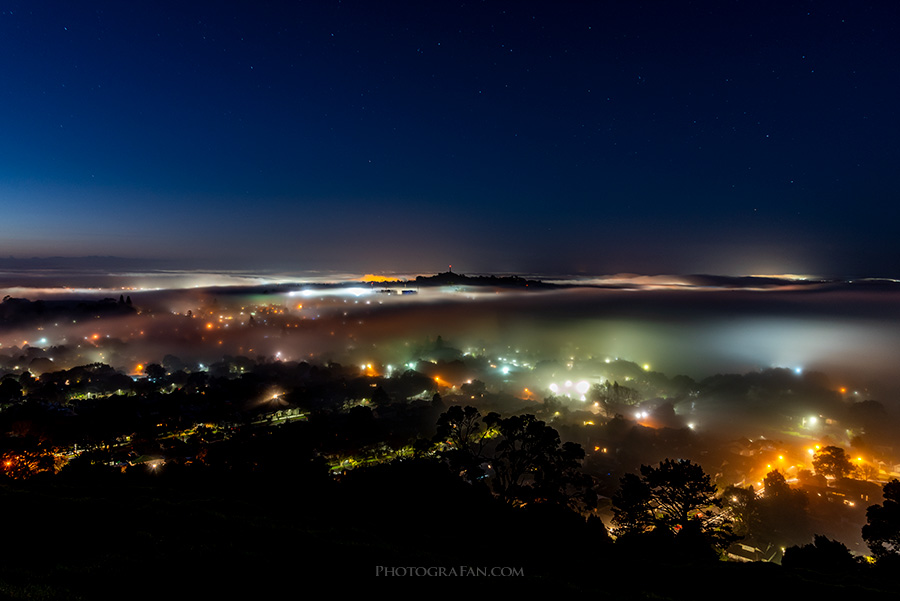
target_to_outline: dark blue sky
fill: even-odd
[[[451,262],[458,271],[591,273],[634,272],[797,273],[900,276],[897,139],[900,132],[900,9],[894,2],[335,2],[59,2],[2,2],[0,13],[0,200],[0,254],[19,257],[101,255],[175,259],[187,266],[395,271],[438,271]]]

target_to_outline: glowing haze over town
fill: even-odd
[[[0,8],[0,105],[6,120],[0,140],[0,423],[5,481],[25,487],[32,477],[74,478],[84,466],[142,478],[144,473],[256,474],[268,460],[232,460],[239,440],[308,441],[299,453],[327,475],[325,487],[364,486],[351,474],[421,462],[450,466],[466,485],[516,509],[552,502],[545,492],[526,498],[502,483],[503,419],[531,414],[584,451],[578,462],[593,501],[574,503],[569,480],[560,503],[588,520],[599,518],[609,546],[652,526],[625,522],[622,497],[629,475],[669,459],[700,464],[717,488],[716,528],[733,523],[738,539],[709,543],[722,561],[780,561],[821,534],[874,564],[885,561],[861,529],[887,483],[899,476],[900,239],[897,235],[900,11],[892,2],[382,2],[324,1],[293,3],[7,3]],[[451,409],[469,406],[487,444],[459,468],[466,443],[445,434]],[[54,593],[92,596],[104,590],[51,579]],[[851,460],[845,471],[821,467],[835,447]],[[541,477],[524,474],[516,486],[536,491]],[[0,584],[18,577],[0,570]]]

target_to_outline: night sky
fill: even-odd
[[[322,1],[310,2],[3,2],[0,6],[0,255],[19,257],[104,255],[224,268],[409,272],[461,271],[576,274],[635,273],[799,274],[900,277],[898,178],[900,118],[900,5],[894,2],[498,2]]]

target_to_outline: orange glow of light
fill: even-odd
[[[210,330],[213,329],[214,325],[212,322],[208,322],[206,325],[206,329]]]
[[[143,364],[137,364],[135,368],[135,371],[138,372],[142,372],[144,368]]]
[[[362,370],[365,375],[370,377],[374,377],[379,375],[375,367],[371,362],[366,364],[362,365]]]
[[[91,338],[93,339],[91,340],[97,340],[101,337],[100,336],[99,334],[93,334]]]
[[[845,387],[841,387],[840,390],[841,394],[846,393],[846,389]]]
[[[363,282],[371,282],[375,283],[386,282],[399,282],[399,279],[385,276],[381,276],[372,274],[366,274],[362,279]]]
[[[303,306],[302,303],[300,304],[298,304],[296,308],[298,310],[302,310]]]

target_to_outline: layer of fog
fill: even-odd
[[[714,289],[658,290],[574,289],[528,293],[478,289],[420,289],[416,295],[379,294],[376,288],[306,288],[299,285],[290,288],[236,287],[125,291],[143,313],[130,319],[48,325],[40,334],[31,327],[5,327],[0,348],[29,345],[71,345],[99,333],[102,337],[124,341],[117,352],[126,368],[136,361],[156,361],[170,353],[188,362],[210,363],[225,355],[265,356],[315,360],[394,363],[409,360],[416,345],[440,336],[455,347],[476,353],[497,353],[505,349],[518,350],[536,360],[601,357],[629,359],[670,375],[685,374],[698,379],[718,373],[741,373],[775,367],[824,371],[838,384],[868,389],[888,401],[900,388],[896,365],[900,356],[900,318],[895,311],[900,293],[890,290],[847,289],[751,291]],[[251,307],[280,308],[293,327],[246,329]],[[68,291],[30,289],[29,298],[102,298],[116,291]],[[226,314],[232,316],[227,328],[218,329],[202,340],[196,334],[209,321]],[[184,320],[188,310],[194,314],[193,322]],[[212,305],[217,314],[201,314]]]

